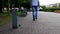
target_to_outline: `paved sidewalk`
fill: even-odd
[[[12,21],[9,21],[11,22],[7,24],[1,28],[0,29],[0,34],[60,34],[60,14],[56,13],[48,12],[39,12],[38,15],[38,20],[37,21],[33,21],[32,18],[32,13],[30,12],[27,13],[29,14],[25,17],[18,17],[18,28],[16,29],[12,29],[11,26]],[[19,24],[21,24],[21,27],[19,27]]]

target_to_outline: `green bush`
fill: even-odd
[[[60,7],[51,7],[49,8],[45,8],[44,11],[54,12],[56,10],[60,10]]]
[[[19,17],[21,15],[21,11],[19,11],[16,13]]]

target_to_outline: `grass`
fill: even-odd
[[[5,13],[0,13],[0,27],[8,23],[12,17],[10,16],[8,16],[7,12],[3,12]]]
[[[12,16],[8,16],[4,17],[4,18],[5,19],[1,18],[0,23],[0,27],[6,24],[10,21],[11,17]]]
[[[0,27],[1,27],[6,24],[9,23],[9,22],[12,18],[11,14],[9,17],[7,11],[3,12],[5,13],[0,13]],[[21,14],[21,12],[19,11],[16,13],[19,17]]]

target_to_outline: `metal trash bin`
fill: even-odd
[[[17,10],[15,9],[13,9],[12,12],[12,28],[15,29],[17,28],[17,15],[16,14]]]

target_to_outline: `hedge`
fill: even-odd
[[[43,9],[45,11],[54,12],[56,10],[60,10],[60,7],[52,7]]]

